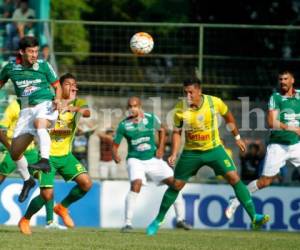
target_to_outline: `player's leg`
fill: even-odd
[[[68,212],[68,208],[71,204],[84,197],[89,190],[92,186],[92,182],[89,176],[85,167],[76,159],[74,155],[70,153],[70,154],[64,157],[50,157],[50,162],[58,162],[58,165],[61,166],[58,171],[65,181],[74,180],[77,184],[70,191],[67,196],[63,199],[61,203],[57,204],[54,208],[55,213],[62,217],[64,224],[68,227],[74,227],[74,223]]]
[[[267,151],[265,159],[263,168],[262,175],[259,179],[254,180],[249,183],[247,187],[250,193],[253,193],[257,191],[270,185],[276,177],[279,172],[281,167],[285,165],[289,155],[287,151],[287,146],[276,144],[271,144],[267,147]],[[229,200],[229,204],[225,211],[225,216],[229,219],[233,216],[236,210],[240,204],[239,200],[235,197]]]
[[[21,202],[25,201],[28,196],[30,190],[35,186],[35,182],[33,178],[31,177],[29,172],[28,169],[28,163],[26,158],[23,154],[28,146],[32,141],[33,139],[33,135],[26,133],[13,138],[11,146],[10,153],[12,158],[15,162],[17,166],[17,169],[24,182],[22,190],[18,198],[19,202]]]
[[[56,170],[54,167],[51,167],[51,171],[47,173],[41,172],[40,173],[40,195],[39,195],[32,200],[31,201],[24,215],[19,222],[18,227],[19,225],[20,231],[24,234],[31,234],[31,230],[29,225],[31,217],[41,209],[43,205],[48,204],[46,203],[52,200],[53,200],[53,189],[54,181]],[[51,218],[51,212],[52,214],[52,219],[53,217],[53,209],[52,211],[46,210],[47,214],[47,219]]]
[[[8,175],[9,175],[16,170],[16,163],[12,160],[9,152],[5,150],[6,151],[0,152],[0,185],[2,184]]]
[[[40,195],[37,196],[33,199],[31,201],[26,211],[24,216],[21,219],[18,224],[20,231],[24,234],[29,235],[31,234],[30,221],[31,217],[41,209],[46,203],[48,201],[52,199],[53,199],[53,188],[41,188],[41,190]]]
[[[49,127],[53,126],[58,116],[58,112],[53,110],[53,106],[52,101],[46,101],[36,105],[34,109],[35,115],[33,123],[34,123],[34,127],[36,130],[36,134],[39,142],[41,158],[39,162],[31,166],[34,168],[39,169],[45,169],[45,171],[49,170],[50,169],[49,160],[49,156],[51,143],[51,139],[49,134],[47,130]]]
[[[146,182],[145,171],[145,161],[140,160],[135,158],[129,158],[127,162],[128,168],[128,174],[130,182],[130,190],[129,190],[125,200],[125,218],[124,225],[121,230],[123,232],[127,232],[132,230],[133,229],[132,225],[132,221],[134,212],[137,202],[136,202],[138,195],[139,194],[143,183],[145,184]]]
[[[224,146],[220,146],[210,151],[205,155],[207,165],[208,165],[214,169],[216,175],[222,175],[228,182],[233,188],[236,196],[245,209],[252,221],[252,226],[255,228],[261,227],[264,224],[269,220],[269,215],[264,215],[256,214],[255,207],[253,201],[247,188],[241,180],[236,170],[235,164],[231,158],[227,153],[223,147]]]
[[[152,222],[147,228],[147,235],[155,235],[157,232],[167,212],[171,206],[175,201],[181,189],[182,189],[189,178],[197,173],[198,169],[202,166],[202,161],[198,154],[193,152],[183,151],[177,164],[176,165],[174,173],[174,180],[166,191],[162,199],[158,214]]]
[[[163,183],[171,187],[174,185],[174,172],[172,168],[163,160],[161,159],[153,158],[148,162],[147,171],[147,175],[149,175],[154,182],[158,184]],[[176,228],[181,228],[186,230],[190,230],[191,226],[186,223],[184,219],[185,215],[184,203],[183,198],[181,192],[179,192],[176,199],[173,204],[173,205],[175,212],[177,224],[176,222]]]

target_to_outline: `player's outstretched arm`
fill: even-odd
[[[116,163],[120,163],[121,161],[121,159],[118,153],[119,144],[113,143],[112,151],[113,153],[113,158]]]
[[[168,162],[170,166],[174,166],[176,161],[177,155],[180,149],[181,139],[181,131],[183,130],[176,128],[174,128],[172,135],[172,149],[171,154],[168,159]]]
[[[59,111],[61,111],[62,107],[62,100],[61,102],[62,96],[62,90],[61,85],[59,81],[55,81],[57,82],[51,84],[52,86],[55,90],[55,98],[53,102],[55,106],[55,108]]]
[[[156,156],[159,160],[160,159],[163,157],[164,153],[165,146],[166,134],[166,130],[162,125],[161,127],[158,131],[158,147],[156,152]]]
[[[237,127],[235,119],[233,115],[229,110],[226,114],[223,115],[223,117],[226,123],[228,129],[230,130],[234,137],[237,145],[243,153],[246,149],[246,146],[244,141],[242,140]]]

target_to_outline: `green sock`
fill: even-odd
[[[49,223],[53,222],[53,214],[54,200],[52,199],[50,200],[45,203],[46,213],[46,220],[47,224],[51,224]]]
[[[66,197],[65,197],[61,203],[63,206],[67,208],[68,207],[74,202],[82,198],[87,192],[82,190],[77,184],[76,187],[75,185]]]
[[[251,219],[252,221],[254,218],[256,213],[254,204],[249,192],[247,188],[241,180],[239,182],[234,185],[233,186],[236,196],[247,212]]]
[[[40,210],[46,202],[45,201],[39,194],[38,196],[33,199],[30,203],[28,208],[27,209],[25,214],[24,217],[29,220],[32,216]]]
[[[156,218],[156,220],[162,222],[168,210],[175,201],[179,193],[179,191],[177,191],[169,187],[166,191],[163,197],[160,207],[159,212]]]

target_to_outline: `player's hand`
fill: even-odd
[[[114,155],[113,158],[114,160],[117,164],[121,162],[121,157],[118,155]]]
[[[161,159],[163,157],[164,153],[164,151],[160,149],[157,149],[156,154],[156,158]]]
[[[168,158],[168,161],[169,165],[173,167],[174,165],[175,167],[175,161],[176,163],[177,156],[172,154],[172,156],[171,154]]]
[[[61,100],[60,99],[56,99],[53,101],[54,109],[59,111],[60,113],[61,111],[63,106]]]
[[[246,150],[246,146],[245,142],[241,139],[237,140],[236,139],[236,143],[239,148],[242,152],[245,152]]]
[[[298,127],[291,126],[290,125],[289,130],[295,132],[299,137],[300,135],[300,128]]]

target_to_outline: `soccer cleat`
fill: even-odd
[[[64,223],[67,227],[72,228],[75,226],[73,221],[69,214],[68,209],[63,206],[64,205],[58,204],[53,208],[55,209],[53,209],[55,213],[61,217]]]
[[[123,233],[127,233],[132,231],[133,229],[134,228],[130,225],[125,225],[125,226],[121,228],[121,232]]]
[[[225,211],[225,216],[228,218],[226,219],[231,219],[235,212],[238,207],[239,207],[240,203],[237,198],[233,198],[229,200],[229,204]]]
[[[256,230],[261,228],[264,225],[270,220],[270,216],[269,215],[259,214],[255,214],[255,216],[252,222],[252,229],[256,229]]]
[[[27,198],[30,191],[35,185],[35,181],[31,176],[28,180],[24,181],[24,182],[21,193],[20,194],[18,198],[19,203],[20,202],[24,202]]]
[[[192,226],[188,224],[187,224],[185,220],[180,220],[182,221],[178,221],[176,224],[176,228],[181,229],[187,230],[191,230],[192,228]]]
[[[52,222],[46,225],[45,228],[46,229],[54,229],[65,230],[68,228],[65,226],[59,225],[59,223],[55,221],[52,221]]]
[[[31,168],[35,170],[40,170],[46,173],[49,172],[50,172],[51,168],[49,162],[49,160],[45,158],[41,158],[43,159],[40,159],[40,161],[34,164],[28,166]]]
[[[158,231],[161,224],[161,222],[159,222],[159,221],[155,219],[147,228],[146,232],[148,236],[152,236],[157,234]]]
[[[18,225],[19,228],[21,233],[25,234],[26,235],[31,235],[32,233],[30,227],[30,220],[29,220],[24,217],[22,217],[19,222]]]

